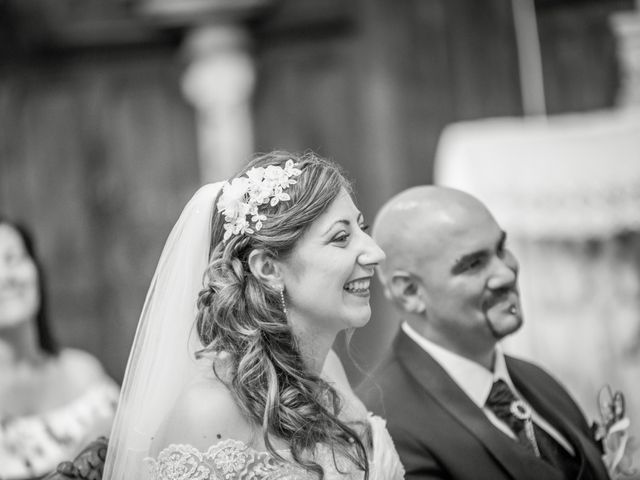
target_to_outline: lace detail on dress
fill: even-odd
[[[162,450],[156,459],[145,458],[144,462],[148,468],[149,480],[317,480],[319,476],[292,462],[276,459],[267,452],[258,452],[240,441],[228,439],[220,442],[203,452],[190,445],[182,444],[172,444]],[[404,480],[404,471],[384,421],[380,417],[370,416],[369,419],[372,429],[374,451],[369,454],[371,480]],[[364,472],[357,470],[346,458],[336,457],[329,445],[318,445],[315,454],[315,460],[323,467],[325,480],[363,480]],[[278,452],[287,460],[291,460],[290,451],[283,450]]]
[[[145,463],[149,467],[150,480],[315,480],[315,476],[298,466],[278,460],[266,452],[259,452],[236,440],[225,440],[209,448],[206,452],[202,452],[190,445],[170,445],[161,452],[156,459],[146,458]]]

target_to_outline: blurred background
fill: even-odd
[[[626,392],[635,436],[640,438],[640,177],[640,2],[627,0],[127,0],[0,0],[0,211],[29,224],[35,232],[49,277],[55,332],[63,344],[95,353],[113,377],[121,381],[142,304],[164,241],[184,204],[199,185],[229,176],[256,151],[311,149],[342,164],[355,182],[358,202],[368,220],[390,196],[409,186],[434,182],[456,186],[476,194],[490,206],[507,231],[521,263],[523,299],[527,326],[509,342],[508,348],[545,366],[567,384],[591,419],[597,416],[596,393],[605,383]],[[354,382],[375,365],[398,327],[398,317],[384,302],[379,285],[375,286],[371,324],[353,335],[350,350],[360,369],[353,365],[341,341],[337,347]]]

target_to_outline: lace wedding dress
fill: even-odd
[[[144,459],[148,467],[147,480],[317,480],[318,476],[314,473],[305,470],[293,462],[284,462],[265,452],[258,452],[242,442],[233,440],[224,440],[210,447],[204,452],[185,444],[167,446],[155,459],[150,458]],[[400,480],[404,478],[404,471],[390,437],[386,429],[384,420],[372,415],[369,419],[373,438],[373,452],[370,456],[370,480]],[[353,467],[344,459],[334,459],[330,448],[325,445],[317,450],[315,460],[323,467],[325,480],[361,480],[365,475],[360,471],[353,471]],[[285,458],[290,459],[287,450],[277,452]]]

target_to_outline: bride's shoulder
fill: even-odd
[[[204,451],[212,445],[226,439],[243,440],[251,437],[251,426],[242,414],[229,389],[221,381],[208,379],[193,383],[183,390],[154,439],[151,451],[156,454],[171,444],[186,444],[200,450]]]

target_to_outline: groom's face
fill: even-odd
[[[436,338],[447,347],[462,354],[474,352],[481,349],[492,348],[496,341],[518,330],[522,323],[522,317],[517,283],[518,269],[517,261],[506,245],[506,235],[486,209],[479,203],[477,208],[462,213],[436,231],[432,231],[421,266],[421,287],[424,292],[427,320]]]

